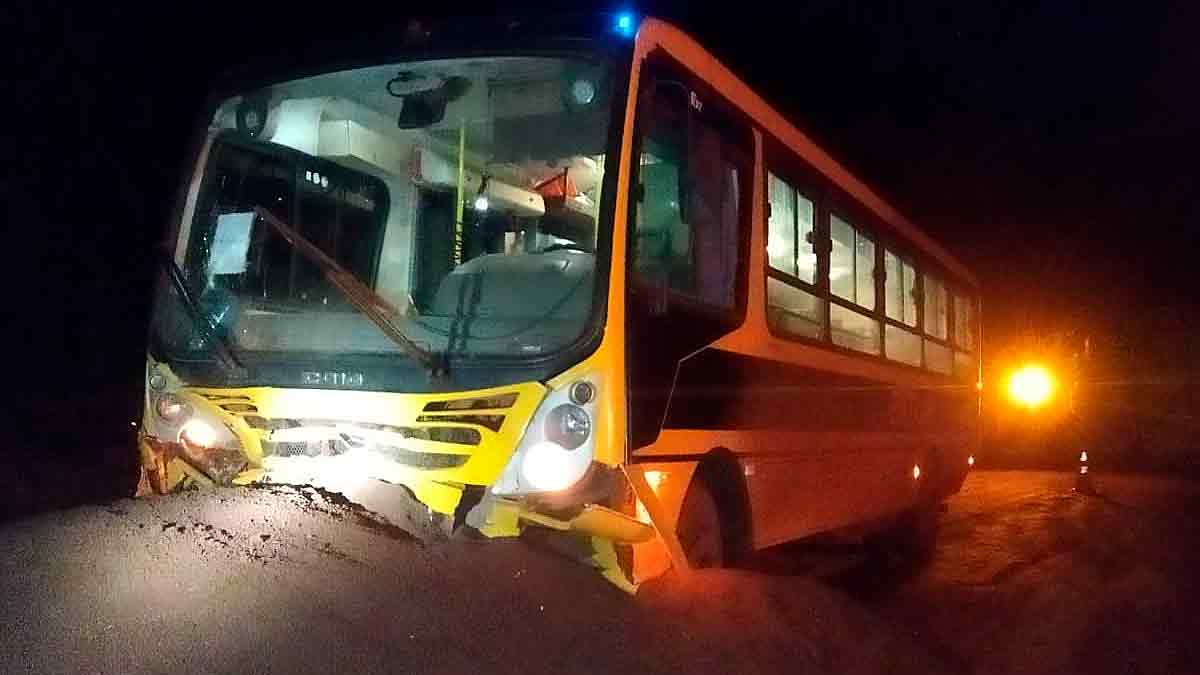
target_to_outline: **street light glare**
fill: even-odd
[[[1009,394],[1017,403],[1030,408],[1040,407],[1050,399],[1055,387],[1055,381],[1051,374],[1045,367],[1038,365],[1027,365],[1016,371],[1012,376],[1009,382]]]

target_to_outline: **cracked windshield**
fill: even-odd
[[[349,355],[406,355],[428,366],[478,358],[534,358],[559,351],[580,337],[593,309],[597,237],[611,108],[610,73],[605,63],[584,59],[496,57],[426,61],[346,71],[297,80],[231,98],[220,105],[211,123],[205,169],[190,197],[174,254],[172,301],[159,301],[155,334],[177,362],[207,352],[218,343],[240,360],[292,354],[322,360]]]

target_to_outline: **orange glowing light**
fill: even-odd
[[[969,467],[973,467],[975,464],[975,459],[973,455],[969,455],[967,462]]]
[[[1052,396],[1056,387],[1056,382],[1051,372],[1041,365],[1031,364],[1023,367],[1014,372],[1010,378],[1008,390],[1011,398],[1018,404],[1032,409],[1046,404]]]
[[[912,476],[914,480],[919,479],[921,474],[921,470],[919,465],[914,465],[912,471]]]

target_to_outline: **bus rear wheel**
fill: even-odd
[[[676,528],[676,535],[690,566],[694,568],[721,567],[725,564],[724,536],[719,508],[711,489],[703,479],[697,479],[692,481],[685,495]]]

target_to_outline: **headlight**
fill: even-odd
[[[168,393],[159,397],[155,404],[155,411],[160,418],[169,423],[177,425],[192,414],[191,406],[176,394]]]
[[[547,416],[545,424],[545,435],[548,440],[568,450],[573,450],[581,446],[590,437],[591,425],[590,418],[585,410],[577,405],[565,404],[553,408]]]
[[[532,445],[524,454],[521,463],[521,475],[533,491],[555,491],[568,488],[580,479],[586,472],[591,460],[590,454],[578,453],[564,448],[554,442],[545,441]]]
[[[492,493],[509,496],[565,490],[576,484],[587,472],[593,460],[595,439],[592,421],[596,414],[597,390],[596,378],[593,376],[550,392],[542,402],[527,427],[523,438],[508,464],[492,487]]]
[[[197,446],[201,448],[210,448],[216,445],[217,437],[217,433],[213,426],[203,420],[197,419],[193,419],[183,426],[180,432],[180,441],[186,445]]]

